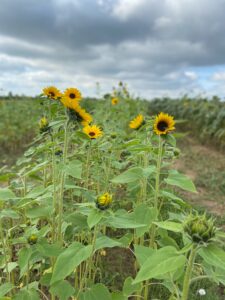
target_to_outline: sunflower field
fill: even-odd
[[[149,102],[133,100],[123,83],[119,83],[118,88],[104,98],[96,100],[82,99],[82,93],[76,88],[69,88],[62,92],[55,87],[45,87],[40,97],[35,100],[39,117],[39,131],[15,166],[8,171],[3,168],[0,178],[4,185],[0,189],[0,233],[1,237],[0,252],[0,271],[1,277],[0,300],[37,300],[41,299],[62,300],[123,300],[132,299],[188,300],[200,299],[204,293],[198,293],[199,281],[203,286],[220,287],[223,292],[222,298],[212,293],[214,299],[224,299],[225,267],[224,232],[216,225],[215,220],[206,213],[200,213],[190,206],[187,198],[181,197],[179,191],[197,193],[196,187],[190,178],[174,169],[173,165],[179,154],[176,142],[176,118],[185,119],[188,113],[194,118],[193,111],[201,110],[201,106],[214,105],[203,100],[194,105],[191,100],[184,99],[179,106],[167,104],[167,100]],[[206,120],[202,123],[199,116],[197,126],[209,125],[214,112],[211,108]],[[221,139],[221,135],[216,130],[213,137]],[[211,134],[205,130],[207,137]]]

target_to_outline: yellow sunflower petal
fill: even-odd
[[[158,135],[164,135],[175,129],[175,124],[174,117],[169,115],[170,114],[166,114],[162,112],[161,113],[157,115],[154,122],[153,127],[154,132]]]

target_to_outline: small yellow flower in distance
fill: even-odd
[[[49,128],[49,123],[46,117],[45,116],[41,118],[39,122],[40,133],[43,133],[49,131],[50,127]]]
[[[62,95],[60,91],[55,87],[54,86],[50,86],[43,89],[43,94],[48,97],[48,98],[53,99],[55,100],[60,98]]]
[[[69,108],[74,109],[75,106],[78,105],[79,102],[82,98],[82,96],[79,90],[75,88],[67,88],[62,96],[61,101],[65,107]]]
[[[101,257],[102,256],[106,256],[107,253],[106,252],[103,248],[100,252]]]
[[[36,244],[38,239],[37,235],[33,234],[32,235],[28,237],[28,243],[31,245]]]
[[[131,121],[130,120],[129,127],[132,129],[138,129],[142,126],[144,122],[144,118],[142,114],[140,114],[136,117]]]
[[[112,195],[107,192],[101,195],[97,198],[96,203],[97,208],[102,209],[100,210],[104,210],[107,209],[110,205],[112,201]]]
[[[157,135],[164,135],[175,129],[174,125],[175,125],[174,117],[169,115],[170,114],[166,114],[162,112],[156,116],[153,127],[154,131]]]
[[[114,105],[117,105],[119,101],[119,99],[117,98],[112,98],[111,102],[113,106]]]
[[[101,129],[96,125],[91,125],[93,126],[87,125],[89,126],[85,126],[83,129],[83,132],[87,135],[92,139],[96,139],[102,136],[103,133]]]

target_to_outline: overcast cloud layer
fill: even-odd
[[[96,90],[96,82],[100,82],[103,93],[109,90],[120,80],[127,82],[132,92],[138,95],[149,98],[162,95],[177,96],[186,93],[191,95],[204,94],[211,95],[216,94],[223,97],[225,93],[225,0],[86,0],[0,0],[0,94],[11,92],[34,95],[40,93],[43,86],[50,85],[55,85],[62,89],[68,86],[76,86],[86,95],[94,95]]]

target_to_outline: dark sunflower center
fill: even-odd
[[[168,123],[164,121],[160,121],[157,125],[157,129],[160,131],[165,131],[168,127]]]
[[[53,92],[49,92],[50,97],[54,97],[55,95],[55,93]]]
[[[89,132],[89,135],[93,137],[94,135],[95,137],[95,132]]]
[[[73,99],[77,96],[73,93],[70,93],[70,98]]]

